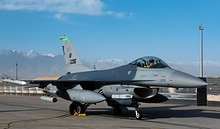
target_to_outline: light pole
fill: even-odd
[[[199,25],[200,35],[200,77],[203,77],[203,32],[204,28],[202,24]]]
[[[197,105],[200,106],[207,106],[207,86],[203,87],[197,88]],[[206,80],[207,79],[203,77],[203,31],[204,29],[202,24],[199,25],[200,35],[200,79],[204,80],[205,82]]]
[[[16,73],[15,80],[18,80],[18,63],[16,63]]]

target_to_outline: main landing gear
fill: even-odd
[[[87,104],[82,104],[78,102],[73,102],[69,107],[69,113],[72,115],[78,115],[84,113],[85,113],[86,110],[89,105]]]

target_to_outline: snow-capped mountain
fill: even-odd
[[[122,59],[98,59],[100,60],[95,60],[87,61],[88,65],[89,63],[91,67],[92,66],[96,68],[97,70],[106,69],[112,68],[127,64],[128,62],[126,60]]]
[[[0,73],[4,73],[13,77],[15,76],[16,67],[15,66],[17,62],[18,66],[18,73],[21,78],[29,79],[32,78],[40,76],[52,76],[52,75],[56,76],[61,75],[65,73],[64,62],[63,56],[61,55],[56,56],[46,55],[42,55],[32,50],[27,52],[22,51],[18,50],[2,50],[4,51],[0,51]]]
[[[52,54],[48,53],[50,54],[42,54],[45,56],[51,57],[55,57],[57,55]]]
[[[40,54],[32,50],[26,53],[24,53],[24,57],[25,56],[28,58],[33,58],[39,56],[40,56]]]
[[[19,71],[18,69],[20,78],[30,79],[33,78],[41,76],[59,76],[65,74],[65,67],[63,55],[56,55],[56,56],[52,54],[40,54],[32,50],[28,52],[26,52],[18,50],[2,50],[4,51],[0,51],[0,73],[4,73],[13,77],[15,77],[15,72],[16,67],[15,66],[17,62]],[[86,66],[92,68],[96,68],[97,70],[113,68],[122,65],[126,64],[128,63],[124,60],[120,59],[102,59],[98,60],[94,60],[88,61],[82,60],[82,63]]]
[[[7,56],[17,56],[15,55],[19,56],[22,56],[28,58],[33,58],[39,56],[40,56],[40,54],[33,50],[26,52],[18,50],[4,50],[0,51],[0,56],[4,56],[2,55]]]
[[[198,62],[168,62],[168,63],[172,68],[185,72],[189,73],[193,75],[198,76],[200,75],[200,63]],[[204,75],[204,76],[209,77],[219,77],[220,75],[220,61],[204,61],[203,63],[204,73],[203,71]]]

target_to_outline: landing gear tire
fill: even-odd
[[[80,114],[85,112],[88,106],[85,104],[76,103],[72,103],[69,107],[69,111],[71,115]]]
[[[82,109],[80,105],[77,105],[75,110],[74,111],[75,114],[81,114],[82,113]]]
[[[69,113],[72,115],[74,115],[75,111],[77,105],[74,103],[72,103],[69,107]]]
[[[113,114],[117,116],[121,114],[122,110],[120,107],[113,107]]]
[[[136,110],[135,112],[135,116],[137,120],[141,120],[142,118],[142,113],[141,113]]]

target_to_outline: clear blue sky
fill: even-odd
[[[65,34],[71,38],[76,49],[79,55],[82,59],[94,59],[117,58],[125,59],[131,61],[139,57],[150,55],[154,55],[169,61],[199,61],[199,25],[201,22],[204,26],[204,60],[220,61],[220,0],[55,0],[57,1],[49,0],[0,0],[0,38],[1,50],[9,49],[13,50],[15,49],[25,51],[34,50],[42,54],[51,53],[56,55],[62,53],[59,37]]]

